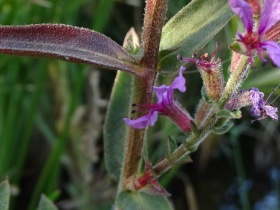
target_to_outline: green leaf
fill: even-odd
[[[6,180],[0,183],[0,210],[8,210],[9,206],[10,192],[10,187],[8,181],[9,180]]]
[[[232,120],[228,120],[230,121],[227,121],[222,125],[214,128],[213,131],[215,133],[218,135],[221,135],[227,132],[233,127],[234,123]]]
[[[111,177],[117,180],[120,175],[124,151],[126,136],[127,136],[128,126],[124,123],[123,118],[128,116],[128,113],[130,109],[131,103],[132,83],[133,79],[131,75],[124,73],[119,71],[116,77],[113,89],[111,95],[110,103],[108,107],[105,121],[104,130],[104,140],[105,160],[105,164],[108,172]]]
[[[136,60],[129,54],[118,44],[103,34],[88,29],[59,24],[38,24],[36,25],[14,26],[0,26],[0,53],[9,54],[28,56],[48,57],[81,63],[89,64],[109,69],[126,71],[139,76],[143,76],[148,69],[139,66]]]
[[[52,201],[48,199],[45,195],[41,195],[41,197],[38,208],[37,210],[58,210],[58,208],[54,205]]]
[[[218,32],[222,29],[225,24],[230,20],[233,15],[233,13],[229,7],[227,0],[193,0],[173,17],[167,22],[163,29],[160,46],[160,58],[159,67],[162,71],[162,73],[171,73],[175,71],[178,67],[179,63],[176,58],[176,54],[179,54],[184,57],[189,57],[195,52],[205,46],[208,41]],[[178,50],[166,56],[166,52],[171,49],[175,49],[179,48]]]
[[[172,210],[173,208],[172,206],[166,197],[158,196],[154,195],[144,192],[132,192],[122,191],[118,196],[116,201],[117,209],[126,210]]]

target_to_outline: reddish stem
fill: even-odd
[[[144,22],[142,37],[143,56],[140,63],[140,66],[147,67],[151,69],[155,69],[157,65],[157,59],[161,35],[162,28],[164,24],[166,10],[167,10],[168,0],[147,0],[146,4]],[[124,162],[121,184],[121,188],[125,188],[127,180],[134,175],[137,174],[138,166],[140,159],[141,159],[144,140],[145,129],[139,129],[129,128],[129,134]],[[152,87],[157,73],[156,70],[153,72],[149,72],[145,77],[139,78],[134,79],[133,99],[133,103],[140,104],[150,104],[152,99]]]

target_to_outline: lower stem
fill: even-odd
[[[133,99],[133,103],[138,104],[151,104],[152,98],[152,89],[157,73],[156,69],[157,63],[159,46],[160,42],[161,33],[165,20],[165,14],[167,10],[168,2],[167,0],[147,0],[145,10],[143,30],[142,33],[141,46],[143,50],[143,56],[140,61],[140,66],[156,70],[154,72],[150,72],[144,77],[138,78],[134,77]],[[121,179],[119,185],[119,190],[125,189],[126,183],[130,177],[137,175],[139,162],[141,158],[143,146],[144,145],[145,129],[136,129],[129,127],[129,135],[126,144],[126,149],[125,156],[123,162],[123,166]],[[139,117],[138,113],[135,117]]]
[[[124,159],[121,181],[120,186],[121,190],[125,188],[126,182],[130,177],[137,174],[139,163],[141,159],[144,141],[145,129],[135,129],[129,126],[129,134],[126,145],[126,149]],[[150,104],[152,99],[152,88],[156,76],[156,72],[152,72],[145,77],[141,78],[134,78],[133,96],[133,103],[140,104]],[[138,117],[137,115],[134,117]]]

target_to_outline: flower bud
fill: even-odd
[[[231,97],[229,101],[225,104],[225,108],[229,110],[238,110],[243,107],[252,105],[252,103],[250,97],[250,92],[248,91],[242,91],[244,92],[235,95]]]
[[[191,58],[182,58],[181,60],[185,62],[194,62],[196,65],[202,77],[205,90],[207,96],[214,101],[218,101],[219,100],[224,88],[224,79],[222,71],[221,60],[218,58],[215,62],[215,57],[217,50],[217,46],[216,49],[212,55],[209,61],[205,60],[208,56],[207,52],[203,55],[202,55],[200,59],[196,59],[194,56]]]
[[[261,92],[256,88],[249,88],[251,89],[247,91],[243,91],[242,93],[235,95],[232,97],[230,99],[225,105],[225,108],[229,110],[238,110],[243,107],[251,105],[252,106],[251,111],[251,115],[255,117],[258,117],[258,119],[263,119],[269,116],[270,117],[275,120],[279,119],[278,118],[278,114],[277,116],[278,109],[275,107],[270,106],[264,98],[264,94]]]
[[[214,61],[210,68],[202,65],[199,68],[200,73],[202,77],[205,90],[208,97],[214,101],[218,101],[221,95],[224,88],[224,78],[223,78],[220,60],[219,58],[215,63]]]
[[[203,100],[200,100],[199,104],[198,104],[195,116],[195,120],[194,120],[196,125],[198,129],[202,128],[205,124],[207,119],[210,117],[208,116],[214,112],[212,112],[213,106],[211,104],[202,99]]]

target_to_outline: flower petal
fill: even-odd
[[[255,87],[251,88],[250,89],[250,99],[253,105],[258,105],[261,99],[262,101],[263,99],[264,94],[261,92],[260,92],[258,88],[253,88]]]
[[[142,105],[145,109],[150,111],[147,114],[136,119],[134,119],[124,118],[125,123],[135,128],[140,129],[145,128],[148,126],[153,126],[158,118],[158,114],[168,115],[166,113],[167,107],[172,106],[173,102],[173,100],[172,96],[175,89],[179,89],[183,93],[186,89],[185,83],[186,83],[185,79],[183,76],[183,71],[185,71],[185,67],[181,67],[180,69],[179,76],[175,78],[171,85],[169,86],[163,85],[158,87],[154,85],[153,89],[156,93],[157,99],[158,99],[156,104],[139,105],[140,109]]]
[[[262,48],[265,49],[268,55],[274,64],[280,68],[280,48],[278,44],[276,42],[272,41],[264,41],[266,42],[262,42],[261,45]]]
[[[178,77],[176,77],[170,86],[163,85],[158,87],[156,86],[153,87],[153,89],[156,93],[156,94],[158,101],[157,103],[162,103],[165,105],[172,103],[172,96],[175,89],[177,89],[181,92],[185,92],[186,90],[186,81],[182,74],[186,69],[185,67],[181,66]]]
[[[261,35],[265,34],[268,30],[280,20],[280,1],[278,0],[265,0],[264,7],[262,11],[258,33]]]
[[[267,115],[271,117],[273,119],[278,120],[278,114],[277,116],[278,109],[276,107],[268,106],[270,105],[265,105],[263,108]]]
[[[170,90],[170,86],[163,85],[158,87],[156,86],[154,86],[153,89],[155,91],[157,98],[157,103],[162,103],[162,102],[167,100],[168,102],[171,96],[172,98],[173,91],[175,90],[171,89]],[[170,92],[170,94],[166,94],[168,93]]]
[[[261,113],[261,110],[258,108],[260,107],[252,106],[251,111],[251,115],[257,117],[259,117]]]
[[[147,127],[148,126],[152,126],[154,125],[156,121],[158,116],[158,112],[151,110],[150,109],[149,113],[136,119],[132,119],[126,118],[123,119],[125,122],[127,124],[134,128],[138,129],[142,129]]]
[[[183,78],[183,73],[186,69],[185,67],[181,66],[180,69],[178,77],[175,78],[173,82],[170,86],[170,88],[174,89],[178,89],[181,92],[185,92],[186,90],[186,81],[184,77]]]
[[[252,10],[249,4],[243,0],[229,0],[229,4],[232,10],[235,14],[239,16],[243,23],[247,31],[248,32],[252,32],[253,27]]]

